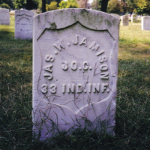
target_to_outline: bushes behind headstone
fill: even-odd
[[[7,4],[6,3],[2,3],[0,6],[2,8],[10,9],[10,6]]]

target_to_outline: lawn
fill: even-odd
[[[115,150],[119,149],[130,150],[144,150],[149,149],[150,145],[150,31],[142,31],[140,21],[136,23],[132,23],[128,26],[120,26],[119,51],[118,72],[117,99],[116,122],[116,135],[112,136],[105,134],[99,134],[86,130],[76,130],[71,135],[67,135],[67,133],[63,132],[59,135],[51,139],[46,143],[42,143],[32,138],[32,118],[31,114],[32,110],[32,40],[18,40],[14,39],[14,16],[11,14],[11,25],[9,26],[0,25],[0,92],[0,150],[73,150]]]

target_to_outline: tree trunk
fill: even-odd
[[[109,0],[102,0],[101,5],[101,11],[106,12],[107,11],[107,7],[108,3]]]
[[[46,12],[46,0],[42,0],[42,13]]]
[[[31,10],[32,8],[32,0],[27,0],[26,7],[27,10]]]

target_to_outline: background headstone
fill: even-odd
[[[129,20],[128,15],[123,15],[125,16],[121,16],[121,25],[124,26],[128,26],[129,24]]]
[[[35,16],[38,14],[36,13],[37,11],[35,8],[34,10],[30,10],[34,13],[34,17]]]
[[[137,15],[136,14],[132,14],[131,17],[131,22],[136,22],[137,20]]]
[[[10,25],[10,19],[9,10],[4,8],[0,8],[0,25]]]
[[[19,10],[15,11],[15,38],[26,39],[32,39],[33,36],[32,32],[33,34],[33,19],[34,13],[30,11],[26,10]]]
[[[142,29],[143,30],[150,30],[150,16],[143,16],[141,21]]]
[[[117,62],[118,58],[119,20],[117,17],[113,17],[112,15],[97,11],[82,9],[64,9],[62,10],[52,11],[41,14],[34,17],[33,35],[33,111],[32,115],[33,119],[33,130],[35,134],[41,133],[40,139],[43,140],[59,130],[68,130],[72,128],[81,128],[85,126],[90,128],[91,124],[99,130],[101,129],[102,122],[103,124],[109,134],[114,134],[116,99],[116,91],[118,63]]]

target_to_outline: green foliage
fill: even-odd
[[[79,7],[76,1],[77,0],[69,0],[67,1],[61,1],[59,4],[59,9],[68,8],[78,8]]]
[[[15,0],[14,6],[15,4],[15,9],[18,9],[25,8],[26,4],[26,0]]]
[[[57,2],[54,1],[52,2],[48,5],[47,3],[46,5],[46,11],[55,10],[57,9]]]
[[[110,0],[108,3],[108,5],[107,12],[111,13],[115,13],[119,14],[120,12],[120,8],[121,10],[120,4],[118,0]]]
[[[0,6],[2,8],[10,9],[10,6],[7,4],[6,3],[2,3]]]
[[[14,3],[13,5],[14,1],[15,0],[0,0],[0,5],[4,3],[7,4],[10,8],[14,8]],[[5,9],[6,7],[7,6],[4,7]],[[9,7],[7,7],[7,8],[8,8]]]
[[[57,2],[57,7],[58,5],[61,1],[62,0],[46,0],[46,4],[49,4],[54,1]]]
[[[116,0],[110,0],[108,4],[108,12],[115,13],[125,12],[124,13],[128,12],[132,13],[133,12],[140,14],[146,13],[150,14],[150,0],[122,0],[120,1]]]
[[[141,13],[148,12],[150,15],[150,0],[127,0],[127,5],[130,12],[134,11],[136,13],[143,14]]]
[[[147,4],[143,11],[143,13],[146,13],[150,15],[150,0],[147,0]]]
[[[59,4],[59,9],[61,9],[66,8],[67,4],[67,1],[61,1]]]
[[[42,8],[42,0],[39,0],[38,8],[41,12]]]

